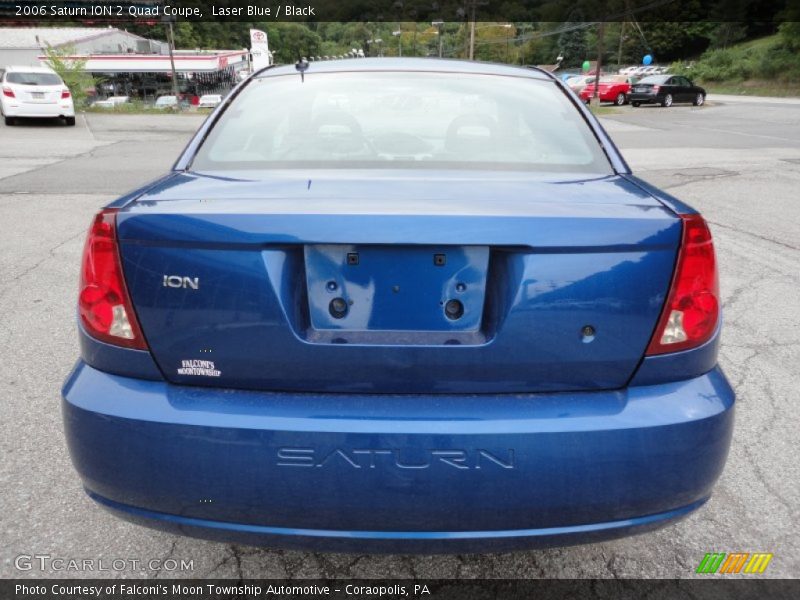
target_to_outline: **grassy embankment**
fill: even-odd
[[[79,109],[83,112],[102,114],[149,114],[153,115],[166,114],[179,114],[183,115],[210,114],[211,109],[186,108],[178,111],[173,108],[155,108],[151,105],[147,105],[139,101],[130,101],[132,102],[123,103],[116,105],[112,108],[95,107],[90,105]]]
[[[685,74],[704,87],[711,93],[768,96],[800,96],[800,59],[796,53],[785,47],[781,35],[775,35],[749,41],[726,48],[706,51],[699,59],[689,66],[684,63],[674,63],[671,71]]]
[[[616,114],[620,112],[620,108],[616,106],[608,106],[602,105],[598,106],[594,105],[590,105],[589,108],[596,116],[604,116]]]

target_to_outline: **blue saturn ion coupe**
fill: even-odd
[[[732,433],[734,394],[717,364],[721,317],[717,270],[710,230],[697,211],[635,177],[599,123],[561,81],[538,69],[427,59],[368,59],[282,66],[257,72],[234,90],[205,122],[167,175],[109,204],[94,217],[84,248],[78,304],[81,357],[62,390],[65,431],[72,460],[91,499],[127,520],[182,534],[266,546],[357,552],[484,552],[589,542],[651,530],[686,516],[706,502],[726,460]]]

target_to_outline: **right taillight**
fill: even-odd
[[[116,209],[103,209],[96,215],[90,228],[84,249],[79,296],[79,313],[84,327],[90,335],[104,342],[125,347],[144,350],[148,348],[138,324],[126,286],[121,266],[116,234]]]
[[[719,317],[719,289],[715,255],[712,238],[705,220],[698,214],[682,214],[683,228],[681,245],[670,290],[656,329],[647,351],[647,356],[684,350],[701,345],[712,337],[716,329]]]

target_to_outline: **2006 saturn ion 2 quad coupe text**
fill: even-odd
[[[725,462],[732,433],[734,394],[716,363],[721,318],[715,256],[708,225],[693,209],[635,177],[595,118],[562,83],[540,70],[428,59],[368,59],[313,64],[303,73],[291,65],[259,71],[231,93],[202,126],[168,175],[111,203],[94,217],[85,246],[79,296],[81,357],[62,390],[65,430],[74,464],[92,498],[124,519],[193,536],[261,545],[340,551],[438,552],[493,551],[593,541],[650,530],[686,515],[706,502]]]

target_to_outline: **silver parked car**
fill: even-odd
[[[200,97],[198,105],[198,108],[214,108],[218,106],[222,101],[222,95],[218,94],[207,94]]]

